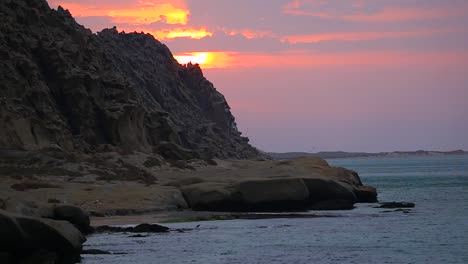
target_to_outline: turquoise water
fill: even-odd
[[[360,204],[355,210],[327,212],[341,217],[334,218],[292,219],[242,220],[185,223],[168,225],[175,228],[189,228],[200,227],[185,233],[154,234],[143,238],[131,238],[123,234],[96,235],[89,238],[86,247],[128,253],[123,255],[84,256],[83,263],[468,263],[468,156],[453,156],[449,157],[373,158],[328,160],[332,165],[350,168],[357,171],[365,184],[378,187],[380,201],[408,201],[416,203],[416,207],[408,214],[401,212],[388,212],[384,209],[373,208],[371,204]]]

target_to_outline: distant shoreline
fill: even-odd
[[[419,156],[417,157],[434,156],[453,156],[468,155],[468,152],[463,150],[445,151],[433,151],[420,150],[416,151],[405,151],[383,152],[376,153],[360,152],[345,152],[341,151],[329,152],[319,152],[315,153],[301,152],[288,152],[282,153],[268,152],[264,153],[276,160],[283,160],[292,159],[300,157],[317,157],[325,159],[353,158],[362,158],[366,157],[373,158],[383,157],[381,158],[392,157],[412,157]]]

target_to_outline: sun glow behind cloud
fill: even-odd
[[[211,32],[207,29],[203,27],[198,29],[194,28],[181,28],[163,29],[157,30],[146,28],[142,28],[138,27],[134,28],[127,28],[119,27],[118,29],[119,31],[132,32],[136,31],[137,32],[144,32],[153,35],[156,39],[161,40],[180,38],[201,39],[205,37],[209,37],[213,36],[213,32]]]
[[[238,56],[238,52],[229,52],[215,51],[213,52],[197,52],[178,54],[173,57],[181,64],[186,64],[190,62],[193,64],[198,64],[204,69],[220,69],[231,68],[237,66],[243,66]]]

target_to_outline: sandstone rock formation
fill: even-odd
[[[136,33],[118,33],[116,29],[106,29],[96,34],[76,23],[68,11],[60,7],[56,10],[50,9],[45,0],[5,0],[0,2],[0,148],[30,150],[54,147],[71,151],[96,152],[110,146],[122,151],[142,151],[148,153],[162,151],[172,157],[186,157],[190,151],[199,158],[246,158],[258,155],[257,150],[248,144],[248,140],[237,129],[229,106],[224,98],[204,76],[198,65],[179,65],[167,47],[148,34]],[[183,150],[180,154],[167,152],[168,148],[173,151]]]
[[[173,186],[179,186],[189,206],[194,210],[219,211],[274,211],[317,210],[335,210],[352,209],[354,204],[360,202],[377,202],[376,188],[364,186],[356,172],[342,168],[330,167],[326,161],[319,158],[302,158],[287,161],[250,162],[242,164],[242,168],[236,169],[246,175],[224,179],[212,179],[208,178],[203,181],[196,181],[192,178],[181,179]]]

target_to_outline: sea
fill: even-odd
[[[117,254],[107,255],[84,255],[81,263],[149,263],[305,263],[468,263],[468,156],[426,156],[422,157],[356,158],[327,160],[331,165],[349,168],[358,172],[364,184],[376,187],[379,194],[378,199],[383,202],[397,201],[414,202],[416,207],[407,212],[376,208],[374,204],[358,204],[354,210],[345,211],[315,212],[338,217],[276,219],[211,221],[165,224],[172,228],[188,228],[193,230],[182,233],[176,232],[161,234],[152,234],[147,237],[132,238],[127,234],[103,234],[90,236],[84,247],[106,250]]]

